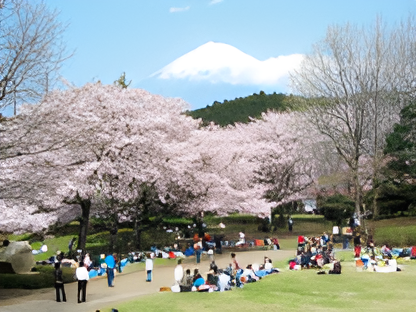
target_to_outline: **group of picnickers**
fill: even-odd
[[[303,269],[316,268],[320,270],[319,273],[321,274],[325,273],[322,270],[325,264],[332,264],[332,269],[327,272],[330,274],[341,274],[341,263],[335,259],[333,244],[328,234],[325,232],[320,236],[312,236],[308,237],[301,235],[298,236],[298,246],[295,258],[289,260],[289,270],[299,270]]]
[[[203,273],[199,269],[195,268],[193,271],[189,268],[185,270],[182,265],[182,261],[180,258],[174,272],[175,284],[169,289],[173,292],[189,292],[193,291],[204,292],[209,292],[231,290],[233,286],[242,288],[244,284],[256,282],[258,281],[267,275],[279,272],[279,269],[273,267],[271,258],[264,257],[264,263],[260,264],[255,263],[249,264],[245,267],[240,266],[235,253],[231,253],[231,262],[226,268],[219,268],[215,262],[216,261],[211,261],[207,272]]]

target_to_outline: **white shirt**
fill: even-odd
[[[175,268],[174,272],[175,280],[175,281],[180,282],[183,278],[184,273],[182,265],[177,265]]]
[[[84,258],[84,261],[83,261],[86,267],[89,267],[90,266],[92,262],[89,256],[87,254]]]
[[[89,280],[89,275],[87,269],[84,267],[78,267],[76,270],[76,274],[77,280]]]
[[[228,289],[228,284],[230,280],[230,276],[226,274],[220,274],[219,277],[219,285],[220,291],[224,291],[227,287]]]
[[[153,270],[153,260],[149,258],[148,259],[147,258],[145,262],[146,264],[146,271],[151,270]]]

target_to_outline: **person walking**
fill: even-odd
[[[231,253],[232,264],[234,265],[234,272],[235,272],[241,269],[241,268],[237,260],[236,255],[235,253]]]
[[[152,256],[149,252],[146,256],[145,266],[146,266],[147,277],[146,282],[151,282],[152,280],[153,262]]]
[[[89,275],[87,270],[85,267],[83,262],[82,261],[79,263],[79,267],[76,270],[76,277],[78,281],[78,293],[77,297],[78,299],[78,303],[85,302],[86,302],[86,289],[87,283],[89,279]],[[80,297],[81,293],[82,291],[82,297],[81,295]]]
[[[105,262],[107,266],[106,271],[107,275],[108,287],[114,287],[114,276],[115,260],[114,256],[110,254],[111,255],[107,255],[105,259]]]
[[[56,296],[56,300],[57,302],[61,302],[60,295],[61,292],[62,294],[62,301],[65,302],[66,302],[66,296],[64,287],[62,271],[60,267],[60,262],[56,262],[54,266],[55,268],[55,282]]]

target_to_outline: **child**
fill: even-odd
[[[146,255],[146,259],[145,263],[146,267],[147,277],[146,282],[151,282],[152,280],[153,261],[153,260],[150,253],[147,253]]]

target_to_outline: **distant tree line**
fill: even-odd
[[[250,122],[250,118],[259,119],[263,112],[267,112],[268,110],[280,112],[287,111],[289,107],[286,95],[281,93],[266,94],[263,90],[259,94],[253,93],[255,94],[245,97],[241,97],[229,101],[225,99],[223,103],[216,101],[210,106],[192,111],[186,113],[196,119],[201,118],[203,122],[203,125],[207,125],[213,122],[218,125],[223,126],[232,125],[235,123],[246,123]]]

